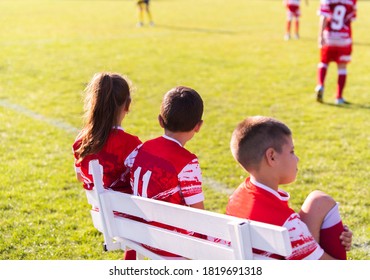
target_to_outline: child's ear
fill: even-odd
[[[203,123],[203,120],[200,120],[195,127],[194,130],[196,133],[199,132],[201,127]]]
[[[268,148],[265,153],[265,157],[268,164],[270,165],[274,165],[276,161],[276,151],[272,148]]]
[[[162,115],[158,115],[158,120],[161,127],[164,128],[164,121],[162,117],[160,116]]]

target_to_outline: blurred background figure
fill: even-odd
[[[283,0],[283,3],[286,8],[286,13],[287,17],[286,24],[286,32],[284,36],[284,40],[289,40],[291,37],[291,25],[294,18],[295,21],[295,32],[294,37],[295,39],[299,39],[299,18],[301,14],[300,13],[300,0]],[[307,6],[308,4],[308,0],[305,0],[306,4]]]
[[[145,12],[149,21],[149,25],[154,26],[154,21],[153,23],[152,16],[150,10],[150,6],[149,4],[150,0],[138,0],[137,3],[137,4],[139,8],[139,21],[137,25],[138,27],[142,27],[144,24],[144,16]]]
[[[318,13],[320,17],[318,42],[320,50],[320,60],[317,71],[317,85],[315,89],[317,101],[323,103],[324,85],[328,67],[330,62],[335,62],[337,65],[337,90],[335,103],[338,105],[349,103],[343,98],[343,91],[346,83],[347,75],[347,64],[351,61],[352,47],[352,34],[351,23],[356,19],[357,5],[357,0],[337,1],[339,0],[321,0]]]

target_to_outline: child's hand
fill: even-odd
[[[348,227],[349,226],[344,225],[344,231],[341,233],[340,237],[341,243],[345,248],[346,251],[350,251],[351,250],[352,240],[353,233],[352,232]]]

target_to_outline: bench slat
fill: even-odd
[[[109,201],[109,206],[111,210],[131,215],[150,221],[154,221],[180,228],[184,228],[184,221],[186,221],[186,228],[187,230],[226,240],[230,240],[230,232],[226,226],[230,221],[234,221],[238,223],[244,223],[245,220],[238,218],[215,213],[205,210],[201,210],[174,204],[170,204],[166,202],[155,200],[109,191],[103,194],[105,200]],[[169,210],[171,214],[169,216]]]
[[[124,238],[153,247],[160,248],[165,251],[180,255],[186,258],[193,259],[228,259],[230,260],[235,259],[233,249],[228,246],[184,234],[178,233],[174,231],[161,228],[129,219],[116,216],[114,220],[117,230],[118,236]]]

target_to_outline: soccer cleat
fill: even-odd
[[[315,89],[316,95],[316,101],[322,103],[323,103],[323,99],[324,87],[321,85],[317,85]]]
[[[351,104],[345,100],[346,99],[341,98],[337,98],[335,102],[336,105],[349,104]]]
[[[294,39],[299,39],[300,37],[298,33],[296,35],[295,33]]]
[[[152,20],[149,24],[150,26],[154,26],[155,25],[153,21]]]
[[[144,23],[143,25],[143,22],[138,22],[136,26],[139,27],[143,27]]]
[[[285,42],[286,41],[290,40],[290,34],[285,34],[284,37]]]

